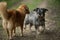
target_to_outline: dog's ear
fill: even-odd
[[[44,11],[48,11],[48,9],[44,8],[43,9]]]
[[[38,11],[39,8],[35,8],[35,9],[32,10],[34,11]]]
[[[41,11],[42,9],[44,13],[45,12],[49,10],[45,8],[41,8]]]
[[[47,11],[48,11],[48,9],[44,9]]]

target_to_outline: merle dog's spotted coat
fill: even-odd
[[[26,25],[29,24],[30,24],[30,28],[33,24],[34,25],[36,30],[38,30],[36,29],[40,26],[44,26],[45,29],[45,12],[48,11],[47,9],[43,8],[38,8],[34,9],[31,13],[30,11],[30,14],[26,14],[25,20],[24,21],[24,25],[26,29]]]

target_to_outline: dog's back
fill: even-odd
[[[37,23],[39,18],[39,14],[38,14],[34,11],[30,13],[31,14],[26,15],[24,22],[24,24],[27,24],[25,25],[29,24],[36,25],[36,23]]]

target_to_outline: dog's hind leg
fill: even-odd
[[[9,38],[9,32],[7,28],[7,24],[8,24],[6,20],[3,20],[2,23],[3,27],[7,33],[7,38]]]
[[[30,24],[30,29],[31,31],[32,24]]]
[[[13,36],[16,36],[16,27],[14,27],[13,30]]]
[[[12,39],[12,30],[9,30],[9,39]]]
[[[9,38],[9,31],[10,30],[6,29],[8,38]]]

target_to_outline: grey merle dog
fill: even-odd
[[[49,10],[48,9],[42,8],[35,8],[34,10],[29,13],[31,14],[26,14],[26,16],[24,22],[24,27],[26,30],[26,25],[30,24],[30,30],[33,24],[34,25],[36,30],[40,27],[38,26],[42,26],[45,30],[45,12]],[[44,31],[44,30],[43,29],[43,31]]]

